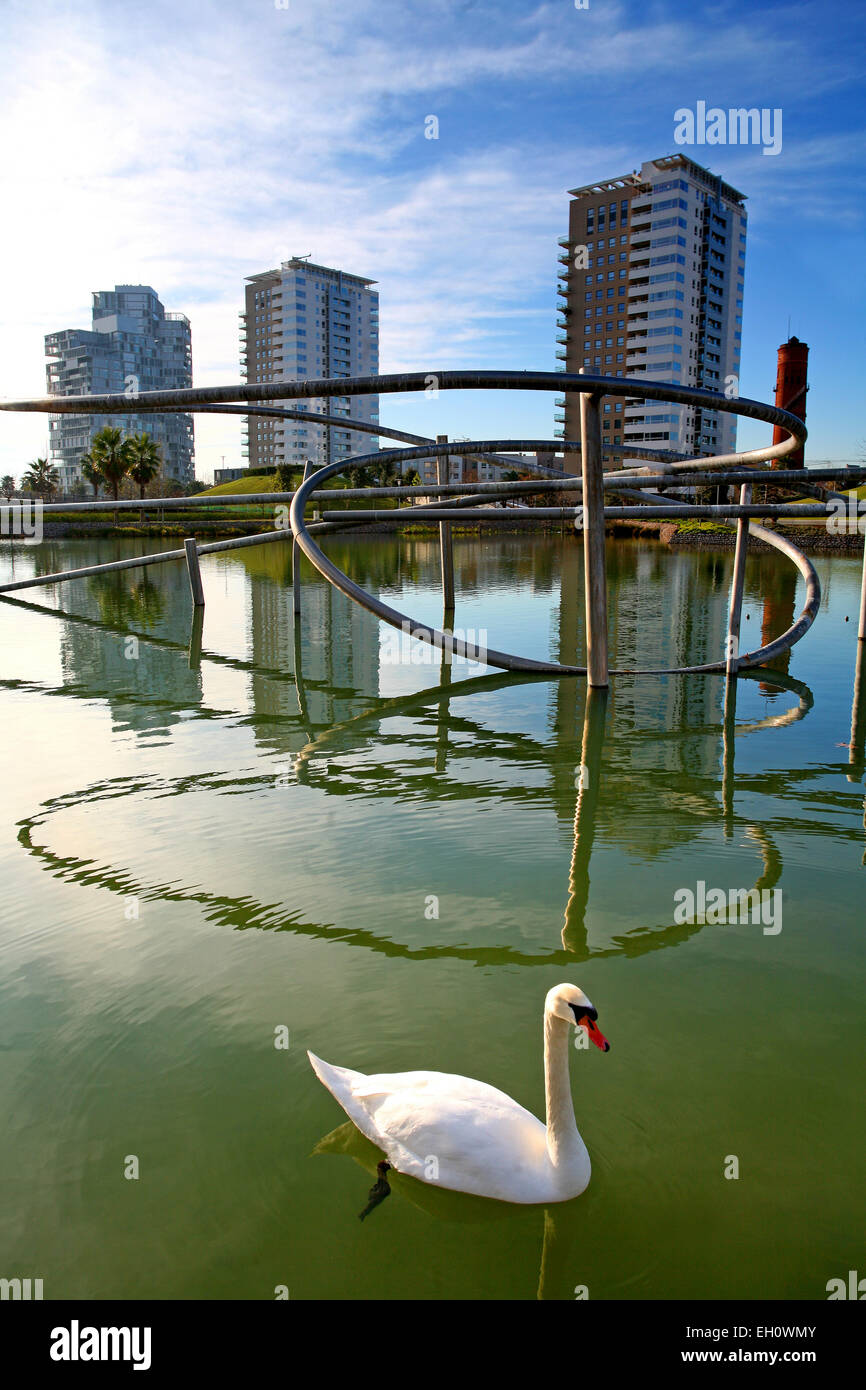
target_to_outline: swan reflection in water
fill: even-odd
[[[391,1188],[385,1174],[392,1170],[392,1165],[385,1160],[381,1160],[377,1165],[377,1176],[376,1181],[369,1191],[367,1205],[359,1215],[359,1220],[364,1221],[377,1206],[381,1204],[391,1193]]]
[[[581,1263],[579,1241],[586,1228],[587,1205],[584,1198],[575,1198],[551,1208],[539,1207],[542,1218],[542,1246],[536,1297],[540,1300],[572,1301],[590,1278],[590,1271]],[[404,1200],[430,1219],[461,1225],[476,1226],[514,1221],[516,1212],[522,1218],[526,1209],[496,1200],[449,1190],[391,1170],[389,1188],[399,1200]],[[314,1156],[340,1156],[350,1158],[372,1178],[377,1175],[382,1152],[351,1123],[347,1121],[318,1140],[312,1152]],[[483,1298],[486,1290],[478,1289],[478,1296]]]

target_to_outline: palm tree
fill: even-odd
[[[82,475],[86,482],[92,486],[94,494],[94,500],[98,499],[100,487],[105,480],[96,461],[91,453],[85,453],[80,460],[80,467]]]
[[[159,474],[162,462],[159,445],[145,432],[131,436],[127,441],[130,460],[128,467],[129,475],[138,486],[141,500],[144,500],[146,486]]]
[[[384,486],[399,485],[402,481],[402,476],[398,466],[393,460],[388,460],[380,464],[377,470],[380,486]]]
[[[59,485],[59,476],[56,469],[52,467],[46,458],[38,458],[28,468],[22,479],[22,488],[43,497],[56,491]]]
[[[12,499],[16,489],[15,480],[12,475],[4,475],[0,483],[0,491],[7,501]]]
[[[128,440],[124,440],[120,428],[107,426],[94,435],[91,445],[90,456],[106,484],[112,489],[114,501],[119,500],[119,485],[130,469],[131,458]]]
[[[376,479],[371,465],[353,466],[347,469],[343,475],[349,487],[355,489],[366,487],[375,483]]]

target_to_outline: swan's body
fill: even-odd
[[[563,1201],[582,1193],[591,1178],[590,1159],[575,1122],[570,1090],[568,1057],[571,1028],[579,1023],[605,1051],[608,1046],[595,1026],[596,1011],[582,991],[571,985],[562,985],[550,991],[545,1001],[544,1040],[547,1126],[503,1092],[487,1084],[462,1076],[429,1071],[368,1075],[329,1064],[309,1053],[314,1071],[363,1134],[383,1151],[396,1171],[439,1186],[514,1203],[531,1204]]]

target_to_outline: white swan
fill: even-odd
[[[569,1028],[582,1027],[597,1047],[606,1052],[610,1047],[596,1025],[597,1011],[580,988],[563,983],[547,992],[544,1015],[544,1053],[547,1126],[506,1094],[482,1082],[457,1075],[420,1071],[369,1076],[326,1063],[308,1051],[313,1069],[361,1132],[384,1152],[396,1171],[446,1188],[514,1203],[531,1204],[565,1201],[583,1192],[592,1174],[589,1156],[576,1126],[569,1080]]]

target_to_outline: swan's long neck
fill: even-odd
[[[547,1150],[552,1165],[560,1167],[578,1157],[584,1149],[576,1126],[569,1075],[569,1044],[571,1025],[546,1010],[544,1021],[544,1052],[547,1130]]]

